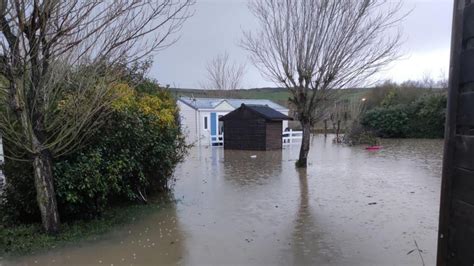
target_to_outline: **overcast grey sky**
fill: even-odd
[[[247,7],[247,0],[197,0],[194,16],[187,21],[180,33],[180,40],[172,46],[158,53],[154,58],[154,64],[149,74],[152,78],[156,78],[160,83],[183,88],[199,88],[199,84],[205,80],[205,63],[219,53],[228,52],[231,59],[238,62],[247,63],[247,72],[244,78],[244,88],[275,86],[272,82],[266,81],[248,60],[246,51],[239,47],[243,30],[256,29],[258,25]],[[403,0],[405,10],[413,10],[401,25],[405,40],[402,50],[404,58],[392,64],[388,70],[380,74],[379,79],[389,79],[400,82],[411,79],[420,79],[429,74],[436,79],[443,73],[448,73],[451,30],[452,8],[452,0]]]

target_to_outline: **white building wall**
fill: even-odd
[[[230,112],[236,109],[226,101],[225,100],[222,102],[214,108],[215,111],[220,112]]]
[[[208,111],[199,111],[199,145],[209,145],[210,143],[210,131],[211,125],[210,116],[210,112]],[[205,128],[205,124],[204,119],[207,118],[207,128]]]
[[[282,124],[282,129],[284,132],[287,127],[288,129],[288,126],[289,122],[286,120],[282,121],[283,125]],[[288,116],[289,114],[289,110],[276,110]]]
[[[177,102],[180,112],[180,120],[182,129],[186,139],[187,144],[195,144],[197,140],[197,135],[198,135],[197,131],[198,129],[196,124],[196,120],[198,119],[197,115],[198,115],[197,111],[186,104],[180,101]]]
[[[210,145],[211,135],[211,113],[216,113],[216,117],[217,119],[221,116],[223,116],[229,113],[231,111],[215,110],[201,110],[197,113],[199,113],[199,134],[200,138],[198,139],[199,143],[199,145]],[[205,128],[204,118],[207,117],[207,128]],[[216,121],[216,125],[219,125],[219,121]]]

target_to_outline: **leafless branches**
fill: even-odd
[[[39,152],[31,145],[35,130],[44,131],[46,135],[41,145],[41,149],[50,149],[54,155],[61,155],[71,150],[84,136],[80,135],[97,120],[99,112],[106,104],[107,90],[114,76],[107,67],[119,62],[123,64],[141,59],[151,53],[167,47],[177,40],[175,34],[191,14],[190,8],[195,0],[186,0],[132,1],[124,0],[108,1],[64,0],[0,0],[0,73],[5,79],[1,87],[2,100],[7,101],[11,108],[3,114],[0,124],[6,139],[21,146],[21,150],[31,153]],[[88,64],[87,74],[79,68]],[[57,104],[67,96],[67,101],[62,101],[60,110]],[[66,92],[67,87],[75,89]],[[98,69],[91,69],[92,65]]]
[[[239,64],[230,61],[229,55],[228,53],[224,53],[218,55],[207,63],[206,67],[207,77],[207,81],[201,85],[206,89],[212,90],[227,91],[242,89],[242,84],[245,73],[245,68],[246,68],[244,64]]]
[[[264,76],[278,84],[287,87],[291,93],[291,101],[295,106],[300,120],[303,124],[312,125],[317,122],[315,114],[328,98],[331,90],[348,87],[367,82],[369,77],[376,73],[399,56],[397,52],[401,42],[401,35],[397,28],[398,22],[404,17],[399,15],[401,4],[386,0],[352,0],[342,1],[320,0],[254,0],[250,5],[251,10],[259,21],[261,28],[258,32],[246,32],[242,47],[249,51],[252,62],[260,69]]]
[[[295,94],[301,92],[305,93],[309,90],[326,90],[336,88],[342,88],[361,83],[398,57],[397,53],[400,43],[400,33],[393,31],[401,17],[397,15],[401,4],[394,5],[385,0],[341,1],[330,1],[324,0],[310,1],[256,0],[251,3],[250,8],[260,22],[262,30],[255,34],[247,31],[243,45],[250,53],[251,59],[268,78],[291,89]],[[313,107],[318,97],[315,92],[307,104],[308,108]]]

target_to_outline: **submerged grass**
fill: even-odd
[[[10,257],[31,254],[64,246],[82,241],[96,240],[100,236],[111,231],[114,228],[132,223],[136,219],[147,215],[157,211],[170,201],[166,200],[157,200],[144,205],[125,205],[113,207],[104,213],[100,217],[90,220],[83,220],[62,224],[60,233],[56,235],[49,235],[43,232],[40,224],[20,225],[9,227],[0,226],[0,259]]]

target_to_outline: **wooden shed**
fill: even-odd
[[[282,121],[287,120],[292,120],[291,118],[265,105],[248,105],[242,104],[239,108],[219,119],[219,120],[224,122],[224,149],[245,150],[273,150],[282,148]]]

